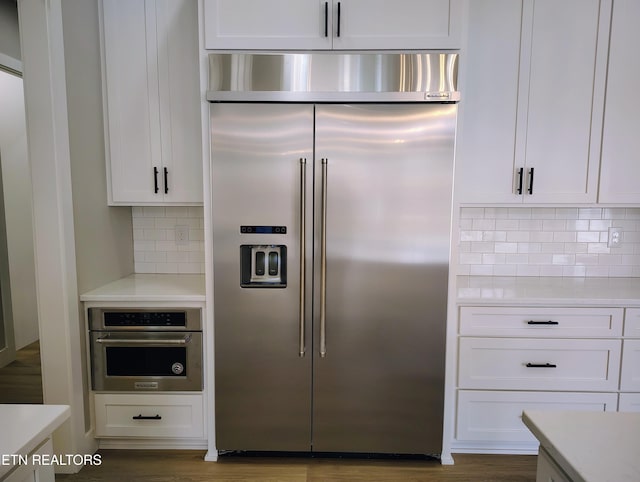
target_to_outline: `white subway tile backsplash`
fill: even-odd
[[[134,250],[134,268],[136,273],[204,273],[204,220],[202,207],[132,207],[132,215]],[[186,226],[188,234],[186,242],[176,243],[175,226]]]
[[[577,233],[574,231],[554,231],[553,241],[560,243],[575,243],[577,240]]]
[[[556,218],[566,220],[573,220],[578,219],[578,208],[558,208],[554,209]]]
[[[517,243],[513,242],[506,242],[502,243],[495,243],[495,253],[517,253]]]
[[[459,274],[469,274],[495,276],[635,277],[640,277],[640,208],[555,208],[517,207],[503,208],[497,207],[477,208],[461,208],[460,219]],[[618,247],[608,248],[608,227],[622,228],[622,244]]]
[[[602,208],[578,208],[578,219],[602,219]]]

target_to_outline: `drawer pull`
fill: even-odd
[[[555,368],[558,366],[555,364],[548,363],[542,364],[538,364],[528,363],[527,362],[526,367],[535,368]]]
[[[559,325],[559,322],[550,320],[548,321],[537,321],[531,320],[526,322],[529,325]]]
[[[133,420],[160,420],[163,418],[158,414],[157,414],[154,416],[144,416],[141,414],[132,417]]]

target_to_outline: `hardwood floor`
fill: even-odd
[[[476,482],[535,482],[536,456],[485,455],[458,454],[454,456],[455,466],[443,466],[436,460],[387,460],[320,458],[249,457],[221,456],[218,462],[203,462],[203,451],[150,451],[128,450],[101,450],[102,464],[98,466],[87,466],[75,475],[56,475],[56,481],[72,482],[127,481],[160,482],[246,481],[319,482],[350,481],[409,482],[471,481]]]
[[[30,403],[39,404],[43,403],[42,379],[39,342],[37,341],[17,351],[15,361],[0,369],[0,403]]]

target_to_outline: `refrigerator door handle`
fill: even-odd
[[[326,352],[326,248],[327,214],[327,170],[328,158],[321,159],[322,167],[322,200],[321,223],[321,245],[320,262],[321,266],[320,293],[320,356],[325,358]]]
[[[300,295],[299,330],[299,356],[304,358],[306,349],[305,346],[305,296],[306,288],[305,284],[306,274],[305,270],[306,258],[306,158],[300,158]]]

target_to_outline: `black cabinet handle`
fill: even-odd
[[[528,363],[527,362],[526,367],[535,368],[555,368],[558,366],[555,364],[548,363],[542,364],[538,364]]]
[[[160,420],[163,418],[158,414],[157,414],[154,416],[144,416],[141,414],[132,417],[133,420]]]
[[[327,0],[325,3],[325,9],[324,16],[325,14],[324,25],[324,36],[327,37],[328,37],[328,2]]]
[[[559,322],[550,320],[548,321],[537,321],[531,320],[526,322],[529,325],[559,325]]]
[[[533,194],[533,190],[534,174],[534,168],[532,167],[529,172],[529,185],[528,192],[531,196]]]
[[[519,168],[518,173],[519,178],[517,192],[518,195],[522,195],[523,193],[523,182],[524,172],[524,168],[520,167],[522,168]]]
[[[337,7],[337,37],[340,37],[340,33],[341,13],[341,2],[338,2]]]
[[[158,168],[154,166],[153,171],[154,169],[154,192],[157,194],[159,192],[158,179]]]
[[[164,193],[167,194],[169,190],[168,185],[168,168],[164,167]]]

